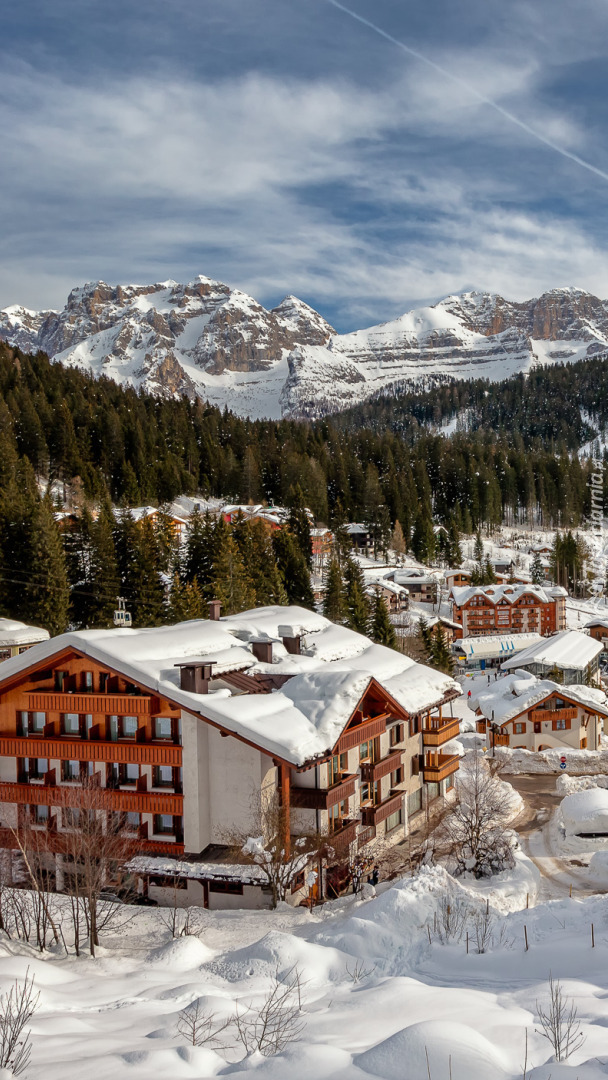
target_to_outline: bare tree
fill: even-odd
[[[233,1019],[237,1037],[244,1047],[247,1057],[256,1052],[267,1058],[280,1052],[290,1044],[298,1040],[305,1027],[301,1012],[301,1001],[302,983],[300,973],[296,967],[292,967],[285,975],[283,981],[276,975],[263,1003],[258,1007],[248,1006],[244,1012],[239,1012],[238,1007]]]
[[[160,918],[174,939],[179,937],[192,936],[198,936],[204,928],[204,922],[199,909],[192,907],[183,907],[178,904],[180,891],[179,887],[180,877],[176,873],[173,877],[173,897],[172,904],[168,907],[160,909]]]
[[[204,1006],[203,999],[198,998],[179,1013],[177,1024],[178,1035],[183,1037],[194,1046],[226,1047],[223,1041],[220,1037],[231,1024],[231,1017],[223,1021],[218,1020],[216,1014]]]
[[[99,942],[99,932],[115,918],[118,904],[111,900],[103,900],[102,895],[112,874],[126,861],[132,846],[132,841],[126,833],[123,816],[111,811],[111,792],[99,786],[94,777],[87,777],[70,789],[63,789],[62,813],[70,828],[61,834],[65,891],[71,897],[76,949],[78,953],[82,920],[92,957]]]
[[[50,865],[54,862],[50,846],[51,838],[46,829],[33,830],[29,817],[25,818],[18,829],[12,832],[24,863],[27,876],[26,882],[32,891],[10,890],[10,904],[15,927],[19,936],[28,941],[35,935],[36,945],[43,952],[53,940],[56,945],[60,940],[60,927],[56,901],[49,888]]]
[[[286,898],[295,876],[304,870],[310,862],[319,860],[331,841],[329,837],[313,833],[292,838],[289,831],[289,811],[281,805],[278,791],[274,791],[264,802],[261,808],[257,806],[252,812],[252,828],[249,836],[231,834],[227,839],[234,862],[257,867],[260,875],[271,891],[273,908]]]
[[[471,766],[459,774],[455,800],[450,804],[442,825],[443,836],[456,863],[454,872],[458,875],[468,871],[473,873],[476,878],[490,876],[514,865],[512,840],[507,828],[510,817],[510,809],[505,798],[503,784],[499,779],[491,774],[480,754],[475,752]]]
[[[473,938],[477,953],[482,954],[486,952],[492,946],[494,938],[494,933],[495,915],[490,910],[488,900],[485,907],[480,910],[475,911],[472,921],[473,927]]]
[[[461,941],[467,920],[470,914],[470,907],[462,897],[442,897],[436,916],[433,929],[442,944],[448,944],[451,940]]]
[[[540,1029],[535,1029],[537,1033],[546,1038],[552,1046],[556,1060],[560,1062],[568,1059],[570,1055],[581,1047],[585,1041],[585,1036],[580,1029],[580,1022],[577,1017],[577,1010],[573,999],[564,996],[560,980],[554,980],[550,973],[549,986],[549,1005],[546,1009],[536,1001],[536,1007],[539,1017]]]
[[[28,1066],[31,1054],[30,1030],[24,1030],[37,1009],[39,1001],[39,993],[34,991],[34,978],[29,976],[29,967],[22,985],[16,980],[8,992],[0,995],[0,1068],[5,1069],[15,1076],[21,1075]]]

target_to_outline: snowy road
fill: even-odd
[[[501,777],[511,783],[524,799],[525,807],[521,815],[513,824],[519,835],[522,849],[535,864],[541,873],[541,884],[537,902],[563,898],[570,893],[571,885],[573,895],[588,896],[604,891],[587,875],[585,858],[565,855],[556,842],[555,815],[563,796],[555,791],[556,777],[552,775],[506,775]]]

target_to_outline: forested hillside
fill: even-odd
[[[129,517],[116,527],[109,505],[163,504],[180,493],[196,492],[246,501],[266,500],[299,508],[305,502],[317,520],[336,526],[345,520],[365,520],[381,549],[398,521],[410,549],[424,561],[434,554],[433,522],[445,522],[455,533],[528,520],[550,527],[579,526],[590,511],[589,462],[573,452],[596,433],[580,410],[602,426],[608,407],[608,360],[600,359],[546,369],[493,386],[482,381],[441,386],[421,395],[378,400],[348,415],[314,423],[289,421],[246,421],[196,400],[166,401],[50,363],[44,355],[29,356],[0,343],[0,564],[3,611],[59,629],[70,619],[86,625],[93,617],[80,600],[103,592],[106,614],[119,586],[136,605],[152,555],[128,547]],[[83,505],[102,506],[103,512],[94,524],[85,517],[83,527],[92,535],[72,538],[66,554],[47,498],[43,498],[36,478],[59,479],[71,485]],[[296,595],[291,580],[301,574],[302,543],[297,551],[272,551],[280,575],[272,587]],[[215,570],[190,574],[179,569],[183,587],[197,578],[203,589],[210,587]],[[465,428],[447,437],[438,425],[459,415]],[[172,571],[173,564],[160,557],[158,573]],[[245,540],[241,539],[241,557],[246,559]]]

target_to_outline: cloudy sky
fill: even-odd
[[[556,285],[575,284],[608,298],[608,67],[608,2],[600,0],[344,0],[353,14],[374,23],[384,35],[326,0],[25,0],[3,7],[0,96],[0,307],[19,302],[34,308],[62,306],[70,288],[85,281],[132,282],[192,279],[198,272],[229,282],[271,305],[290,292],[305,298],[342,331],[390,318],[416,304],[469,288],[489,289],[520,300]]]

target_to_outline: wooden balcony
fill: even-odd
[[[145,792],[130,791],[99,787],[99,810],[165,814],[177,816],[183,815],[183,796],[175,793]],[[0,782],[0,802],[25,805],[78,806],[81,793],[77,784],[54,785],[44,784]]]
[[[403,762],[402,750],[391,752],[388,756],[375,763],[363,763],[360,767],[361,779],[365,782],[374,782],[379,780],[400,768]]]
[[[422,728],[423,742],[424,746],[439,746],[458,736],[460,732],[460,723],[458,718],[447,718],[431,717]]]
[[[437,783],[443,780],[453,773],[457,771],[459,767],[459,757],[455,755],[429,754],[424,762],[423,769],[423,778],[425,782],[433,782]]]
[[[322,810],[327,810],[331,807],[355,795],[357,775],[351,775],[342,778],[340,782],[328,789],[298,787],[292,786],[290,794],[291,806],[295,808]]]
[[[29,736],[0,737],[0,757],[40,758],[53,760],[74,760],[86,762],[106,762],[182,766],[182,747],[169,742],[145,743],[133,740],[117,741],[88,740],[66,736],[40,737],[36,735]]]
[[[367,719],[357,726],[350,728],[342,735],[333,751],[336,754],[342,753],[384,733],[386,729],[388,714],[384,713]]]
[[[327,845],[333,848],[337,856],[341,856],[348,855],[349,846],[357,839],[357,832],[359,824],[359,819],[343,819],[342,826],[339,830],[328,836]]]
[[[360,829],[357,838],[357,850],[360,850],[375,839],[376,835],[376,829],[374,825],[365,826]]]
[[[364,826],[376,826],[385,820],[392,814],[402,808],[404,795],[403,792],[391,793],[391,795],[381,803],[375,806],[366,806],[362,807],[362,822]]]
[[[184,854],[184,842],[175,842],[152,839],[142,839],[125,836],[125,860],[140,854],[161,855],[177,857]],[[29,842],[39,843],[41,849],[55,853],[64,852],[69,845],[69,833],[48,828],[40,827],[33,830]],[[19,846],[14,832],[8,828],[0,828],[0,848],[7,850],[18,850]]]
[[[544,722],[563,720],[574,720],[577,716],[577,709],[574,707],[569,707],[565,708],[552,710],[544,708],[535,709],[530,711],[529,717],[532,722]]]
[[[159,700],[149,695],[123,694],[107,694],[79,692],[57,692],[50,690],[46,691],[28,691],[28,711],[52,712],[82,714],[121,715],[134,716],[154,714],[154,708]]]

